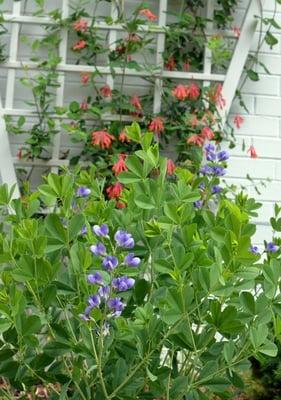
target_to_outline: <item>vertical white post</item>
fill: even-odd
[[[212,66],[212,53],[210,49],[208,47],[208,43],[207,41],[205,46],[204,53],[204,63],[203,70],[204,74],[211,74]],[[214,5],[214,0],[208,0],[206,6],[206,17],[211,20],[212,20],[214,12],[214,8],[215,4]],[[213,28],[213,22],[211,21],[209,22],[208,22],[206,26],[207,32],[212,30]],[[205,87],[209,85],[209,81],[205,81],[204,80],[203,85]]]
[[[1,181],[8,184],[10,186],[16,184],[16,188],[13,195],[14,198],[19,197],[20,195],[14,166],[7,132],[5,127],[3,107],[0,101],[0,135],[1,139],[0,152],[0,169]],[[6,95],[5,108],[12,109],[13,107],[14,100],[15,82],[16,70],[10,68],[8,71],[7,78]],[[20,25],[19,23],[13,23],[11,29],[11,33],[9,53],[9,62],[15,62],[17,58],[19,37]],[[21,9],[21,2],[14,2],[13,7],[13,16],[19,17]]]
[[[56,106],[61,107],[63,106],[64,99],[65,77],[65,72],[59,72],[58,82],[60,86],[57,88],[56,95]],[[61,62],[65,65],[67,60],[67,53],[68,33],[67,29],[63,29],[61,33],[61,40],[59,48],[59,57],[61,58]],[[58,160],[60,155],[61,135],[60,131],[54,136],[52,154],[52,159]],[[69,11],[69,0],[63,0],[62,5],[62,18],[67,18]],[[52,172],[57,173],[58,171],[58,167],[53,167],[51,170]]]
[[[163,54],[165,49],[165,33],[158,33],[156,51],[156,66],[163,70],[164,66],[163,58]],[[153,113],[156,114],[160,113],[161,109],[162,86],[162,79],[156,79],[155,82],[154,94]],[[159,0],[159,15],[158,24],[163,27],[167,26],[166,25],[167,13],[167,0]]]
[[[111,51],[115,50],[116,46],[117,35],[117,31],[113,29],[110,29],[108,37],[108,43],[109,51]],[[114,23],[118,17],[118,11],[117,6],[115,2],[112,2],[111,7],[111,17]],[[114,80],[111,74],[108,74],[106,78],[106,83],[112,90],[114,87]]]

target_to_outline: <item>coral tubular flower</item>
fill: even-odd
[[[188,96],[190,100],[196,100],[200,95],[200,88],[194,83],[193,83],[189,86],[187,86],[187,90]]]
[[[105,84],[107,85],[104,85],[104,86],[100,88],[100,92],[102,96],[107,98],[108,97],[112,97],[112,90],[109,85]]]
[[[126,155],[121,153],[118,157],[118,161],[113,165],[112,170],[116,176],[123,172],[128,171],[128,169],[125,163]]]
[[[234,118],[234,123],[237,129],[240,129],[241,125],[244,121],[244,119],[241,115],[237,114]]]
[[[241,33],[240,28],[237,26],[233,26],[232,30],[234,34],[237,38],[239,38]]]
[[[172,175],[173,175],[176,169],[176,165],[174,163],[171,159],[168,159],[167,162],[167,175],[171,176]]]
[[[142,106],[139,98],[137,95],[134,95],[130,100],[130,104],[134,106],[136,110],[140,111],[142,110]]]
[[[89,107],[88,103],[85,101],[84,101],[80,103],[80,110],[87,111]]]
[[[112,199],[117,199],[119,198],[121,194],[123,189],[123,185],[119,182],[118,182],[113,185],[109,186],[106,190],[107,193],[109,198]]]
[[[250,153],[250,157],[254,159],[258,158],[258,157],[255,147],[252,145],[251,144],[247,152]]]
[[[188,96],[189,95],[187,87],[181,84],[178,84],[172,91],[172,95],[177,99],[181,101],[185,100]]]
[[[115,140],[114,136],[110,134],[106,131],[100,130],[102,131],[98,131],[92,132],[92,145],[98,146],[103,149],[110,148],[112,144],[112,141]]]
[[[201,136],[197,134],[195,134],[191,136],[187,139],[187,143],[190,144],[191,144],[201,147],[203,146],[205,140],[204,137]]]
[[[162,117],[156,117],[154,118],[153,118],[149,125],[148,130],[157,134],[158,135],[164,131],[164,125],[163,121],[164,121]]]
[[[201,132],[201,136],[205,139],[209,140],[213,140],[214,138],[214,134],[212,130],[207,126],[206,126],[202,128]]]
[[[73,46],[73,50],[77,51],[80,50],[84,49],[87,46],[87,42],[84,40],[80,40]]]
[[[152,21],[156,21],[158,19],[156,15],[150,10],[148,8],[144,8],[139,11],[139,14],[145,16],[148,20]]]
[[[122,143],[126,142],[129,143],[130,141],[130,139],[127,135],[125,131],[122,131],[119,135],[119,141],[123,142]]]
[[[190,69],[190,65],[189,61],[185,61],[183,64],[183,70],[184,72],[188,72]]]
[[[81,74],[81,83],[84,85],[88,84],[90,77],[90,75],[88,74],[83,73],[85,74]]]
[[[174,71],[176,68],[176,63],[174,57],[170,56],[172,57],[169,57],[165,65],[165,68],[170,71]]]
[[[86,32],[88,28],[88,24],[87,20],[86,20],[82,18],[81,18],[73,24],[73,29],[78,32]]]

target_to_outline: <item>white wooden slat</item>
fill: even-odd
[[[13,195],[14,199],[20,196],[14,167],[13,165],[11,151],[9,143],[8,135],[6,129],[4,118],[4,109],[1,101],[0,106],[0,135],[1,139],[0,152],[0,181],[3,183],[7,183],[10,187],[15,185],[15,189]],[[15,84],[15,79],[16,69],[9,69],[7,74],[6,95],[5,108],[13,108]],[[19,22],[12,25],[11,32],[10,44],[9,53],[9,62],[16,62],[17,57],[19,37],[20,26]],[[20,15],[21,6],[21,2],[14,2],[13,7],[13,15],[18,16]]]
[[[163,70],[164,66],[163,58],[162,56],[164,52],[165,48],[165,33],[158,33],[156,49],[156,66],[162,70]],[[160,113],[161,109],[162,86],[163,80],[159,78],[155,80],[154,96],[153,107],[153,113],[156,114]],[[159,25],[164,26],[166,25],[167,13],[167,0],[159,0]]]
[[[222,96],[226,102],[224,109],[219,113],[221,114],[222,126],[224,125],[237,89],[240,78],[249,53],[251,44],[257,27],[258,19],[254,17],[261,14],[262,1],[258,0],[250,0],[248,7],[242,26],[240,36],[237,42],[225,79],[223,86],[222,92]]]
[[[208,47],[208,42],[206,41],[204,52],[204,69],[203,67],[204,74],[211,74],[212,70],[212,53],[211,51]],[[211,20],[213,16],[214,12],[215,2],[214,0],[209,0],[206,5],[206,17]],[[207,30],[211,30],[213,28],[213,24],[210,20],[210,22],[208,22],[206,26]],[[209,81],[204,81],[202,86],[206,86],[209,85]]]
[[[116,47],[117,34],[117,30],[111,29],[110,29],[108,37],[108,46],[110,51],[114,51]],[[115,21],[118,17],[118,11],[117,6],[114,1],[113,3],[112,1],[111,8],[111,15],[112,21]],[[112,90],[114,87],[114,80],[112,74],[108,74],[106,78],[106,83]]]
[[[193,72],[169,71],[152,70],[136,71],[136,70],[127,68],[125,71],[125,75],[130,76],[142,77],[161,78],[167,78],[183,80],[201,80],[218,81],[223,82],[225,79],[225,75],[221,74],[208,74]],[[95,66],[68,64],[59,63],[57,67],[57,71],[64,72],[93,73],[91,72],[97,71],[101,74],[111,74],[111,70],[110,67],[100,66]],[[2,67],[5,68],[24,69],[37,70],[39,66],[34,62],[22,62],[17,61],[13,62],[7,62],[2,64]],[[124,69],[117,66],[114,70],[116,75],[121,75],[124,73]]]
[[[59,56],[64,64],[67,60],[68,32],[66,28],[61,31],[61,40],[59,48]],[[56,95],[56,106],[61,107],[64,105],[64,97],[65,77],[65,73],[61,73],[58,78],[58,82],[60,86],[57,88]],[[55,136],[53,142],[52,158],[55,159],[59,158],[60,150],[61,136],[61,132],[58,132]],[[69,0],[63,0],[62,5],[62,18],[67,18],[69,11]],[[51,168],[53,173],[57,173],[59,169],[55,168]]]

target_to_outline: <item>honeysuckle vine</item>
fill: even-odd
[[[194,81],[181,82],[170,79],[163,79],[162,100],[161,110],[158,114],[153,113],[153,90],[155,78],[161,69],[151,61],[155,56],[155,45],[156,35],[140,28],[144,25],[157,26],[158,16],[156,11],[150,9],[148,3],[140,2],[129,16],[124,2],[113,2],[117,9],[116,21],[107,15],[96,15],[97,8],[101,2],[97,1],[88,8],[87,4],[72,6],[69,17],[63,18],[59,10],[50,11],[49,15],[55,23],[46,27],[46,36],[31,43],[33,52],[32,60],[39,63],[42,72],[35,74],[28,72],[21,82],[31,90],[34,98],[33,104],[37,113],[31,129],[24,116],[15,121],[11,116],[6,118],[8,131],[15,134],[27,134],[28,138],[18,151],[18,157],[29,159],[50,157],[50,146],[55,134],[61,130],[67,133],[73,141],[81,143],[82,149],[80,155],[70,156],[72,165],[80,161],[95,162],[101,174],[107,176],[110,194],[110,187],[115,187],[115,178],[127,155],[139,147],[127,138],[126,131],[127,119],[139,121],[141,129],[151,131],[164,149],[168,142],[176,142],[177,161],[191,167],[202,160],[202,148],[206,140],[228,140],[233,147],[235,141],[234,129],[239,129],[244,119],[238,115],[223,128],[220,124],[220,112],[224,106],[224,100],[221,96],[221,84],[215,83],[206,87]],[[183,0],[180,8],[171,20],[163,30],[165,37],[165,49],[163,55],[164,70],[194,72],[202,70],[206,42],[212,54],[213,70],[227,69],[235,39],[230,39],[222,35],[225,29],[232,30],[237,39],[240,34],[240,27],[233,25],[233,16],[238,1],[219,1],[213,17],[213,24],[218,33],[208,36],[207,25],[210,20],[204,16],[204,1]],[[68,31],[68,51],[78,64],[93,66],[93,72],[80,74],[81,91],[87,93],[84,98],[72,101],[61,107],[56,107],[54,90],[60,86],[56,69],[60,61],[59,50],[62,29]],[[240,93],[247,78],[257,82],[259,76],[255,66],[261,66],[268,72],[265,65],[259,60],[259,52],[264,43],[272,47],[278,42],[272,31],[272,27],[279,29],[275,9],[271,17],[257,16],[260,21],[258,46],[256,53],[250,56],[245,71],[245,78],[237,91],[241,106],[246,106]],[[140,96],[137,89],[128,91],[128,83],[127,68],[142,71],[151,74],[141,79],[151,85],[151,90]],[[116,23],[122,24],[123,30],[122,35],[118,33],[116,41],[108,46],[109,31],[99,30],[96,24],[101,21],[109,25]],[[106,78],[96,66],[110,67],[114,83],[113,88],[108,85]],[[35,15],[44,15],[44,1],[40,1]],[[255,150],[252,144],[248,155],[256,156]],[[115,68],[121,68],[122,74],[117,78]],[[42,60],[42,50],[46,52],[46,58]],[[67,152],[62,157],[69,157]]]

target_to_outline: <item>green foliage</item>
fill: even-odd
[[[202,197],[202,192],[198,191],[198,175],[185,175],[179,168],[176,178],[166,178],[166,160],[159,155],[158,145],[151,143],[151,134],[140,136],[138,126],[134,124],[126,130],[131,138],[141,142],[139,151],[128,158],[128,171],[120,174],[120,179],[125,185],[127,207],[121,210],[115,209],[112,201],[106,201],[102,193],[104,182],[95,176],[95,171],[49,175],[36,193],[22,200],[12,200],[5,186],[0,191],[3,227],[0,237],[0,330],[2,334],[0,352],[0,375],[5,379],[9,396],[17,389],[30,393],[39,384],[47,390],[51,399],[153,399],[163,397],[174,399],[208,399],[214,394],[225,398],[230,387],[243,387],[242,372],[249,367],[247,359],[252,355],[260,359],[278,354],[273,336],[281,332],[277,325],[275,333],[270,329],[280,312],[280,251],[263,259],[250,252],[251,238],[255,231],[251,218],[258,206],[253,199],[241,194],[234,199],[222,193],[215,208],[211,206],[210,187],[206,186],[204,206],[196,209],[193,203]],[[109,315],[106,305],[93,309],[86,320],[80,319],[90,294],[96,293],[98,286],[87,283],[87,275],[100,271],[107,284],[119,272],[103,270],[100,257],[91,255],[90,246],[102,241],[110,252],[122,260],[126,250],[116,247],[113,235],[117,229],[124,229],[133,235],[135,242],[134,252],[141,260],[140,267],[118,267],[122,273],[135,278],[135,287],[118,295],[126,305],[121,315],[115,318]],[[90,227],[107,223],[110,231],[107,237],[97,237]],[[47,216],[38,214],[38,200],[46,206],[52,205],[54,211]],[[77,187],[86,186],[92,191],[87,196],[77,197]],[[7,214],[5,207],[13,208],[14,214]]]

